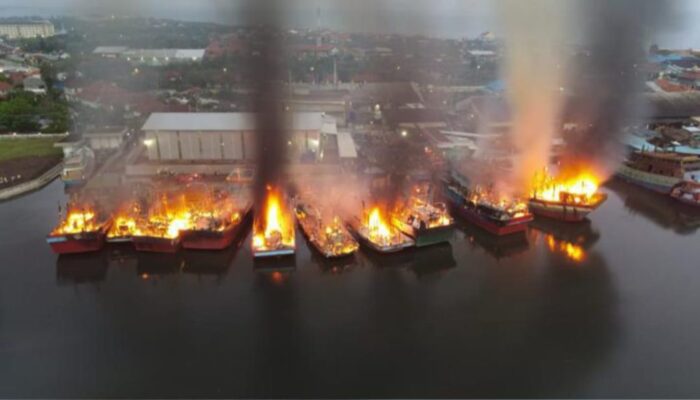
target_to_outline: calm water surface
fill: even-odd
[[[188,252],[175,256],[137,254],[127,247],[106,249],[103,253],[76,257],[56,257],[43,240],[56,221],[57,202],[64,197],[60,181],[38,192],[0,205],[0,397],[48,396],[93,397],[252,396],[285,397],[456,397],[479,396],[696,397],[700,395],[700,233],[700,218],[659,196],[619,183],[608,186],[609,200],[584,224],[572,227],[540,221],[523,237],[498,241],[468,227],[460,227],[450,244],[386,258],[361,252],[354,261],[328,265],[311,253],[302,238],[295,264],[266,266],[266,274],[254,269],[247,237],[239,248],[217,253]]]

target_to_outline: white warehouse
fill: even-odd
[[[148,159],[152,161],[175,161],[245,162],[255,158],[255,137],[256,133],[255,114],[251,113],[153,113],[141,128],[145,134],[144,144],[146,145]],[[289,153],[292,159],[304,156],[308,158],[318,159],[321,153],[322,142],[331,136],[336,143],[338,133],[335,119],[322,113],[314,112],[295,112],[287,114],[287,130],[283,133],[290,149]]]

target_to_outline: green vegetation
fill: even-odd
[[[69,108],[65,101],[58,99],[53,96],[39,96],[26,92],[18,91],[12,93],[7,100],[0,102],[0,130],[8,132],[26,133],[41,131],[45,133],[62,133],[67,131],[69,127]],[[42,124],[46,126],[42,129]]]
[[[9,160],[35,156],[61,156],[62,150],[59,148],[54,147],[54,143],[61,139],[53,138],[33,138],[29,139],[19,138],[14,139],[0,139],[0,161],[4,161]]]

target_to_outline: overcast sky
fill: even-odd
[[[473,36],[487,30],[499,32],[498,20],[495,16],[493,1],[485,0],[272,0],[274,4],[285,5],[285,24],[290,27],[315,27],[317,22],[317,9],[321,10],[321,26],[340,30],[359,32],[363,31],[413,34],[417,33],[443,37],[456,37]],[[252,0],[52,0],[0,0],[0,16],[33,15],[49,16],[56,15],[120,14],[236,24],[245,22],[245,6],[260,2]],[[675,22],[658,34],[657,42],[666,46],[700,48],[700,0],[660,0],[674,6]]]

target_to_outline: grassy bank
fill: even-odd
[[[45,157],[49,156],[60,157],[62,153],[62,149],[54,147],[54,143],[61,139],[55,138],[32,138],[30,139],[0,139],[0,162],[28,157]]]
[[[52,145],[61,138],[33,138],[29,139],[9,138],[4,138],[0,140],[0,189],[13,186],[28,181],[37,177],[57,164],[63,158],[62,150]]]

